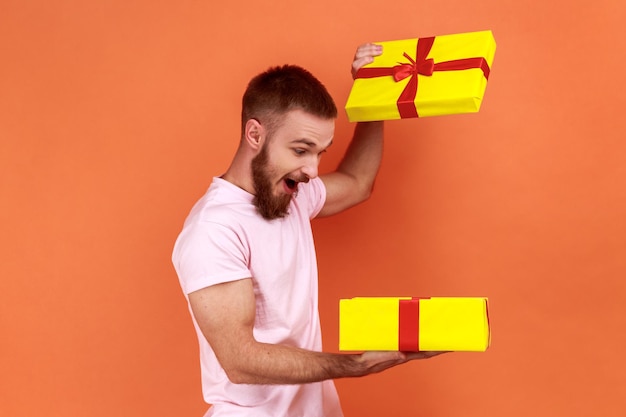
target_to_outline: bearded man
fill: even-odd
[[[240,144],[229,168],[222,176],[214,178],[207,192],[192,209],[176,242],[172,259],[189,306],[199,341],[203,395],[210,407],[205,416],[304,417],[338,417],[343,415],[332,379],[372,374],[414,359],[431,357],[437,353],[366,352],[362,354],[323,353],[318,308],[317,263],[310,220],[335,214],[368,199],[381,161],[383,145],[383,122],[358,123],[346,154],[336,171],[318,176],[320,158],[333,142],[337,107],[324,86],[309,72],[297,66],[286,65],[272,68],[252,79],[243,96]],[[383,51],[379,45],[365,44],[358,48],[352,64],[353,73]]]

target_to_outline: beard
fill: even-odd
[[[286,194],[274,196],[273,185],[271,178],[272,170],[269,165],[269,155],[266,144],[264,144],[259,154],[252,159],[251,166],[255,195],[253,203],[262,217],[267,220],[271,220],[285,217],[288,213],[292,195]]]

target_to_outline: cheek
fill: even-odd
[[[281,181],[283,177],[289,173],[288,168],[284,163],[285,162],[275,159],[273,160],[269,160],[265,167],[265,173],[268,178],[271,182],[275,183]]]
[[[287,152],[282,152],[269,159],[268,163],[271,170],[276,176],[282,177],[293,171],[298,170],[298,161],[296,157]]]

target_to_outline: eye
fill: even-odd
[[[304,155],[306,152],[306,150],[302,148],[295,148],[294,151],[295,154],[299,156]]]

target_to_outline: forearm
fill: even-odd
[[[382,121],[377,122],[358,122],[355,128],[353,138],[337,170],[342,173],[351,176],[361,191],[368,196],[372,188],[381,163],[383,149],[384,125]]]
[[[240,352],[247,350],[247,354],[240,355],[235,368],[228,366],[227,373],[229,378],[233,383],[248,384],[298,384],[316,382],[324,380],[351,377],[359,377],[379,372],[415,359],[426,359],[445,352],[417,352],[405,353],[397,351],[371,351],[360,354],[343,354],[315,352],[282,345],[277,345],[254,342]]]
[[[378,122],[361,122],[356,125],[353,137],[340,164],[335,171],[322,176],[327,192],[326,202],[318,217],[323,217],[335,214],[364,201],[369,198],[381,163],[383,148],[384,126],[382,121]]]
[[[230,380],[235,383],[252,384],[296,384],[316,382],[329,379],[361,376],[367,373],[366,364],[361,360],[360,355],[316,352],[283,345],[267,344],[254,341],[242,347],[241,351],[236,356],[235,360],[224,367]]]

